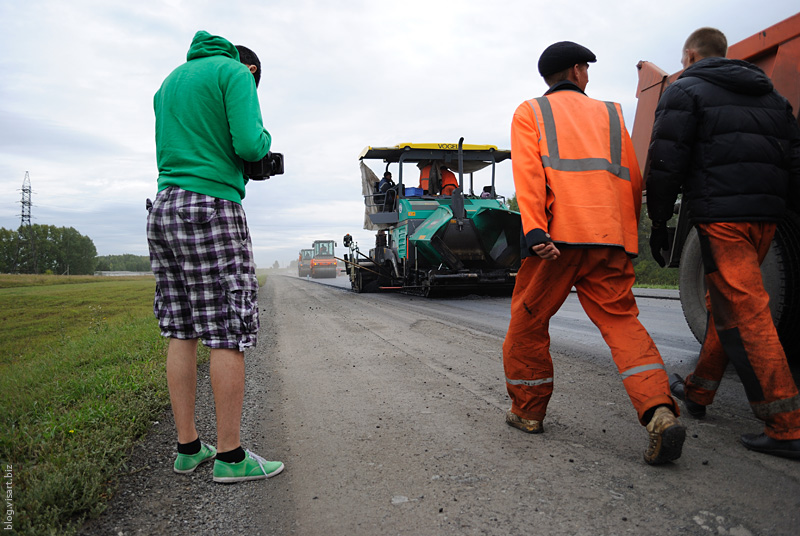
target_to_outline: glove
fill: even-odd
[[[661,268],[665,267],[666,263],[661,252],[663,250],[669,250],[669,244],[668,231],[665,222],[654,222],[652,224],[649,242],[651,253],[653,258]]]

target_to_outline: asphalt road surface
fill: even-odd
[[[169,411],[134,452],[107,513],[83,527],[81,534],[160,534],[437,535],[442,534],[541,535],[797,535],[800,524],[800,463],[746,451],[738,442],[739,434],[763,429],[750,412],[741,384],[729,371],[706,421],[682,418],[689,430],[682,457],[673,464],[651,468],[642,459],[648,436],[638,423],[606,345],[572,296],[550,326],[556,383],[542,435],[527,435],[504,424],[504,414],[510,405],[504,386],[501,347],[509,317],[509,298],[471,297],[431,300],[394,294],[356,294],[326,283],[346,284],[346,280],[305,280],[289,276],[271,276],[259,296],[263,320],[258,347],[247,354],[247,379],[243,434],[244,446],[264,456],[286,462],[285,472],[271,480],[225,486],[212,483],[210,463],[188,476],[173,474],[174,430]],[[684,373],[692,369],[699,347],[685,326],[675,294],[638,292],[640,316],[662,353],[669,370]],[[214,443],[213,403],[205,369],[198,392],[198,424],[203,440]]]

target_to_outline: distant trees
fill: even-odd
[[[19,273],[40,274],[44,273],[81,275],[94,273],[96,262],[96,249],[91,239],[82,235],[72,227],[59,227],[35,224],[35,225],[21,227],[16,231],[0,228],[0,272],[9,273]]]
[[[0,228],[0,273],[8,273],[13,272],[16,265],[16,261],[18,256],[19,242],[18,232]]]
[[[508,200],[508,208],[513,211],[519,212],[519,208],[516,193]]]
[[[148,256],[139,256],[131,254],[124,254],[122,255],[115,255],[101,256],[97,257],[96,271],[120,271],[143,272],[147,272],[151,271],[150,261]]]

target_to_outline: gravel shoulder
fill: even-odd
[[[685,420],[689,434],[682,458],[675,464],[652,468],[641,461],[647,435],[636,419],[613,363],[566,355],[554,355],[556,383],[543,435],[531,436],[505,426],[503,416],[509,404],[504,385],[501,357],[502,336],[458,321],[457,317],[421,313],[419,298],[360,295],[291,277],[271,277],[261,291],[262,325],[258,347],[247,354],[247,378],[243,433],[244,447],[287,464],[284,473],[270,480],[226,486],[212,483],[210,463],[188,476],[173,474],[174,430],[169,410],[134,450],[107,512],[84,526],[80,534],[227,534],[366,535],[511,534],[592,535],[615,534],[690,535],[794,535],[800,523],[800,463],[748,452],[737,443],[740,433],[760,430],[759,423],[739,407],[712,406],[708,421]],[[213,400],[205,366],[198,391],[198,426],[203,440],[214,442]]]

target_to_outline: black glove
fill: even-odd
[[[669,245],[668,230],[665,222],[658,222],[654,221],[652,224],[649,243],[653,259],[657,262],[660,267],[665,267],[666,263],[661,252],[663,250],[669,250]]]

